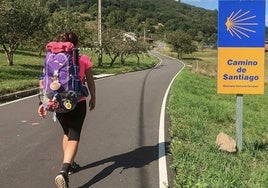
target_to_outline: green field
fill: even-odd
[[[216,70],[217,55],[215,50],[207,50],[203,52],[199,52],[187,57],[183,61],[186,63],[187,67],[176,79],[171,89],[168,105],[168,112],[171,124],[170,130],[171,140],[171,150],[173,161],[171,166],[175,172],[174,187],[215,187],[219,188],[242,187],[257,188],[268,187],[268,171],[267,167],[268,163],[268,120],[267,116],[268,112],[268,95],[243,95],[243,150],[235,154],[231,154],[219,151],[215,143],[217,135],[222,131],[236,139],[236,128],[235,124],[236,116],[236,95],[221,95],[217,94],[215,69]],[[265,87],[265,93],[267,93],[267,87]]]
[[[42,71],[42,67],[44,59],[44,55],[40,57],[37,52],[33,52],[24,50],[17,50],[14,56],[14,66],[7,66],[7,61],[5,56],[3,52],[0,53],[0,95],[8,94],[10,93],[27,89],[36,88],[38,85],[38,77]],[[127,72],[136,71],[146,69],[151,67],[155,65],[159,60],[155,57],[144,55],[140,55],[140,62],[138,65],[136,57],[131,57],[127,58],[125,64],[122,66],[120,62],[116,62],[111,68],[109,65],[110,60],[107,56],[103,55],[103,67],[97,67],[97,54],[89,50],[86,51],[81,51],[81,53],[89,55],[91,57],[94,64],[93,71],[95,75],[107,73],[114,74],[121,74]]]

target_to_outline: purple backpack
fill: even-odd
[[[81,83],[78,76],[79,69],[78,56],[78,50],[73,47],[72,43],[67,42],[50,42],[46,47],[48,51],[47,52],[44,64],[43,84],[43,88],[41,100],[46,109],[50,111],[54,111],[60,113],[66,112],[70,111],[74,109],[76,105],[78,100],[81,96],[80,91]]]
[[[72,90],[74,91],[74,68],[73,64],[72,55],[68,52],[63,52],[57,53],[47,52],[46,57],[44,64],[44,79],[43,77],[44,90],[47,92],[52,92],[56,91],[61,92]]]

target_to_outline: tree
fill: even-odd
[[[120,28],[123,27],[120,25],[124,25],[124,23],[126,19],[126,12],[122,10],[115,10],[113,11],[107,16],[106,21],[108,25],[108,27],[112,27],[116,28],[116,26]]]
[[[38,47],[39,51],[39,55],[41,55],[41,53],[45,48],[46,43],[50,42],[48,41],[58,40],[61,33],[69,31],[71,31],[75,33],[79,36],[79,43],[80,45],[93,46],[92,31],[92,29],[87,29],[85,23],[81,21],[80,15],[79,13],[63,10],[61,11],[57,11],[53,13],[51,17],[49,17],[48,22],[49,23],[37,31],[34,35],[28,42],[29,43],[33,44]]]
[[[84,23],[81,22],[79,18],[79,13],[63,10],[62,11],[58,11],[54,12],[52,16],[49,19],[49,21],[46,29],[50,36],[50,39],[47,40],[56,40],[58,39],[60,34],[66,31],[72,31],[76,33],[80,37],[84,30]]]
[[[107,30],[103,32],[103,38],[102,45],[105,53],[109,56],[111,60],[110,65],[112,67],[116,60],[124,50],[125,46],[126,47],[124,42],[123,39],[123,32],[119,30],[115,29],[107,29]]]
[[[125,50],[121,53],[121,63],[124,64],[124,58],[125,60],[128,56],[129,55],[133,55],[137,57],[137,64],[141,63],[140,62],[140,59],[139,54],[147,53],[149,49],[149,46],[147,42],[146,42],[142,39],[136,41],[130,40],[129,39],[125,41],[126,46]]]
[[[192,38],[191,36],[184,32],[180,30],[173,32],[167,37],[167,42],[171,44],[173,48],[174,51],[177,52],[178,58],[181,59],[183,54],[188,54],[192,53],[197,50],[197,46],[193,43]]]
[[[13,56],[19,45],[24,41],[28,39],[37,31],[46,24],[47,20],[47,15],[43,8],[40,7],[38,1],[32,0],[21,0],[5,1],[5,0],[0,2],[0,44],[2,47],[7,58],[7,62],[10,67],[14,64],[13,60]]]
[[[137,63],[139,63],[139,54],[145,53],[148,51],[149,47],[147,43],[142,40],[138,40],[138,38],[134,35],[133,34],[135,33],[127,33],[122,30],[114,29],[108,29],[103,32],[103,44],[104,52],[109,56],[111,60],[110,64],[111,68],[115,62],[117,58],[120,58],[120,61],[123,66],[125,62],[125,60],[129,55],[133,55],[137,57]]]

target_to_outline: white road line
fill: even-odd
[[[174,76],[169,85],[164,96],[162,103],[160,116],[159,129],[159,141],[158,139],[159,146],[158,150],[159,162],[159,188],[167,188],[169,187],[168,183],[167,166],[166,158],[165,143],[165,114],[166,104],[170,88],[175,79],[185,67],[185,64],[182,65],[184,65],[180,71]]]
[[[34,94],[36,95],[33,95],[19,99],[12,101],[1,104],[0,103],[0,107],[3,106],[7,105],[21,101],[31,98],[39,96],[37,95],[39,94]]]

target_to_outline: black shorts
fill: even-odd
[[[87,111],[86,100],[80,102],[76,105],[75,109],[69,112],[65,113],[57,113],[56,116],[60,123],[63,129],[65,135],[67,135],[69,141],[70,140],[79,141],[82,128],[86,114]]]

